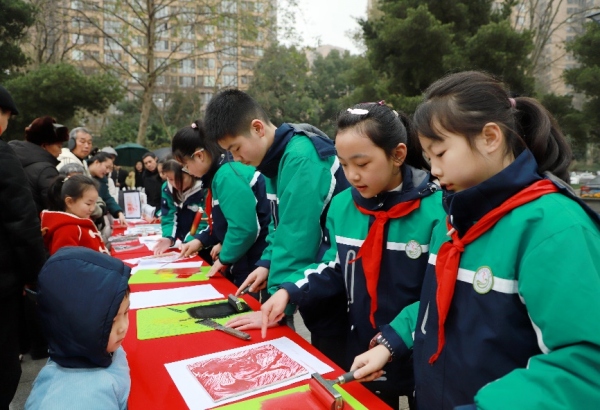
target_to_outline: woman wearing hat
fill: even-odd
[[[51,117],[46,116],[35,119],[25,130],[25,141],[21,141],[13,140],[8,143],[14,151],[21,162],[27,176],[38,214],[46,207],[46,195],[47,191],[54,179],[58,176],[58,172],[56,168],[59,162],[57,159],[61,152],[63,142],[67,141],[69,137],[68,129],[58,123]]]

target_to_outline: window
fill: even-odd
[[[98,61],[100,58],[100,52],[98,51],[86,51],[85,54],[85,59],[88,60]]]
[[[212,93],[200,93],[201,102],[204,104],[206,104],[212,99],[213,95]]]
[[[133,47],[146,47],[147,43],[147,40],[145,36],[134,36],[132,40],[132,43]]]
[[[216,83],[215,80],[215,76],[206,75],[208,76],[204,76],[204,80],[203,82],[204,86],[210,87],[214,87]]]
[[[118,51],[123,49],[122,48],[115,40],[109,38],[105,38],[104,41],[104,49],[114,50]]]
[[[255,62],[250,60],[242,60],[241,63],[241,69],[251,70],[254,68],[255,64]]]
[[[179,77],[179,86],[182,87],[193,87],[195,84],[195,77],[191,76],[183,76]]]
[[[195,72],[195,60],[191,59],[185,59],[187,60],[183,60],[179,61],[179,71],[180,73],[189,74],[194,74]]]
[[[72,34],[72,43],[75,44],[84,44],[84,36],[80,34],[74,34],[76,33]]]
[[[156,18],[158,19],[165,18],[169,16],[169,7],[167,6],[160,7],[159,5],[156,10]]]
[[[200,69],[214,69],[215,67],[215,59],[209,58],[198,58],[197,63],[197,68]]]
[[[234,61],[231,60],[227,61],[223,61],[222,64],[222,72],[225,73],[237,73],[237,61]]]
[[[162,41],[157,41],[155,45],[155,51],[168,51],[169,49],[169,41],[165,40],[160,40]]]
[[[170,81],[170,77],[168,76],[160,75],[162,76],[157,76],[156,81],[156,85],[161,85],[159,86],[165,85],[169,85]]]
[[[249,1],[242,1],[241,4],[241,9],[244,11],[250,12],[254,12],[255,10],[255,2]]]
[[[110,52],[104,54],[104,63],[108,65],[116,65],[121,59],[121,53],[116,52],[110,53]]]
[[[84,60],[84,56],[83,51],[77,50],[72,50],[71,55],[71,59],[75,61],[82,61]]]
[[[237,39],[237,30],[226,29],[221,31],[221,40],[227,43],[232,43],[236,41]]]
[[[221,12],[226,13],[233,13],[237,12],[237,2],[234,0],[223,0],[220,5],[221,7]]]
[[[117,21],[105,20],[103,26],[104,31],[108,34],[116,34],[120,32],[121,28],[121,22]]]
[[[222,80],[221,82],[223,86],[230,87],[236,87],[238,84],[238,80],[236,75],[224,75],[222,76]]]
[[[245,85],[249,85],[251,83],[252,77],[253,76],[241,76],[241,84]]]
[[[165,66],[167,63],[167,59],[165,58],[155,58],[154,61],[154,65],[155,69],[161,68]]]
[[[215,47],[214,42],[210,42],[203,44],[202,49],[205,52],[210,53],[208,52],[213,52],[215,51]]]

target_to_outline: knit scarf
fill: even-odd
[[[419,208],[421,199],[417,199],[397,204],[387,211],[373,211],[363,208],[356,204],[357,209],[363,214],[375,216],[375,220],[371,226],[367,236],[360,249],[356,258],[350,262],[354,262],[362,257],[362,263],[367,285],[367,290],[371,300],[370,307],[370,321],[373,327],[376,328],[374,315],[377,308],[377,288],[383,249],[385,247],[384,242],[384,232],[385,226],[389,219],[393,219],[400,218]]]
[[[467,245],[474,241],[494,226],[501,218],[514,209],[549,193],[558,192],[558,188],[549,180],[544,179],[536,182],[511,197],[499,206],[486,214],[466,232],[461,239],[455,229],[450,229],[451,225],[447,222],[451,240],[444,243],[439,249],[435,268],[437,284],[436,301],[438,312],[438,347],[436,353],[431,356],[428,363],[433,364],[439,356],[445,343],[444,325],[451,303],[457,278],[461,255]]]

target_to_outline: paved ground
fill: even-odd
[[[29,355],[24,355],[22,362],[22,374],[19,386],[16,394],[10,406],[9,410],[20,410],[24,409],[25,403],[32,387],[33,382],[38,373],[45,364],[48,359],[32,360]],[[306,328],[299,314],[295,314],[295,321],[296,330],[302,337],[308,341],[310,341],[310,333]],[[400,398],[400,410],[407,410],[408,408],[407,402],[404,398]]]

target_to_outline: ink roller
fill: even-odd
[[[233,308],[237,313],[243,312],[244,310],[244,306],[240,300],[239,298],[232,294],[228,294],[228,302]]]
[[[311,374],[311,379],[309,382],[309,386],[316,399],[324,408],[334,410],[342,410],[344,407],[344,402],[340,393],[332,387],[336,384],[343,384],[355,380],[353,374],[355,372],[348,372],[333,380],[324,379],[320,374],[316,373]]]

